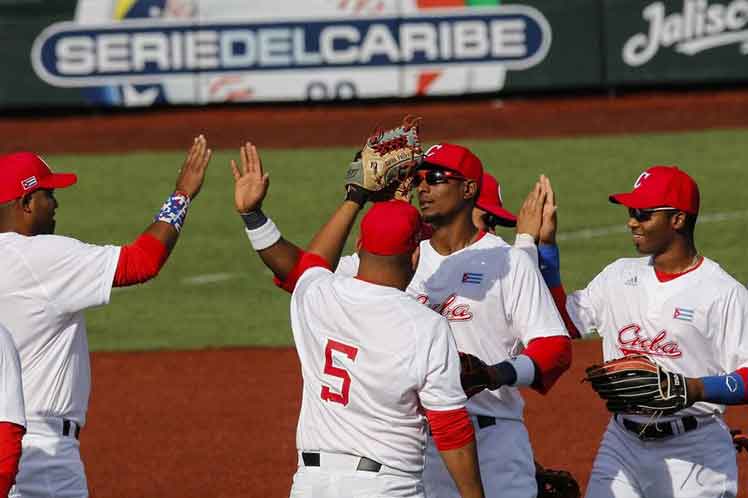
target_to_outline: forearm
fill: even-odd
[[[303,252],[299,247],[281,237],[278,241],[271,246],[265,249],[257,251],[258,254],[266,267],[268,267],[279,280],[286,280],[293,269],[301,257]]]
[[[152,224],[148,226],[142,235],[149,235],[160,241],[166,248],[169,253],[175,246],[182,228],[185,224],[187,215],[192,202],[191,197],[185,192],[176,190],[168,197],[155,217]]]
[[[725,405],[737,405],[748,404],[748,368],[742,368],[727,375],[717,376],[709,376],[698,378],[686,378],[689,404],[703,401],[713,403]]]
[[[317,233],[308,247],[308,251],[317,254],[326,260],[332,268],[336,267],[346,241],[357,216],[363,206],[351,200],[346,200],[339,206],[327,222]]]
[[[450,474],[451,475],[462,498],[483,498],[484,496],[479,468],[475,441],[474,440],[459,448],[448,450],[440,451],[441,456]]]
[[[427,410],[426,413],[431,429],[432,438],[444,461],[463,498],[476,498],[483,497],[483,493],[476,451],[474,429],[466,409],[463,407],[458,409],[445,411],[437,411]]]
[[[575,339],[582,336],[571,319],[566,308],[566,301],[567,297],[561,281],[560,268],[560,254],[557,245],[543,244],[538,246],[538,257],[540,270],[544,280],[549,289],[566,328],[570,336]]]
[[[184,224],[191,201],[190,196],[183,192],[175,191],[165,202],[153,221],[133,243],[125,245],[121,249],[117,269],[114,276],[113,285],[117,287],[127,286],[142,283],[156,276],[164,265],[176,243],[180,232]]]
[[[283,238],[280,232],[272,220],[266,216],[260,208],[248,213],[242,214],[241,217],[245,225],[245,232],[252,246],[265,264],[279,280],[285,280],[301,257],[302,252],[300,248]]]
[[[503,386],[518,387],[531,387],[542,393],[547,393],[557,380],[569,367],[571,363],[571,340],[566,336],[551,336],[534,339],[522,353],[514,357],[496,364],[484,367],[488,378],[487,388],[491,390],[497,389]]]

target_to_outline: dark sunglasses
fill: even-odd
[[[639,222],[649,221],[654,213],[660,211],[664,212],[668,211],[674,214],[678,212],[678,210],[670,207],[658,207],[660,208],[644,209],[632,208],[628,208],[629,216]]]
[[[419,183],[425,180],[428,185],[434,185],[443,183],[447,183],[449,179],[461,180],[462,181],[467,180],[466,178],[458,173],[449,170],[435,169],[420,169],[414,172]]]
[[[495,229],[496,226],[502,223],[502,220],[498,217],[497,216],[490,213],[485,213],[483,216],[483,220],[487,227],[491,229]]]

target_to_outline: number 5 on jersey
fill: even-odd
[[[323,400],[342,404],[344,406],[348,405],[351,379],[349,374],[345,369],[337,367],[333,365],[333,355],[337,353],[344,355],[354,362],[358,353],[358,348],[336,341],[332,339],[328,339],[325,350],[325,362],[324,373],[328,375],[342,380],[342,384],[340,392],[334,392],[329,386],[323,386],[321,390],[321,397]]]

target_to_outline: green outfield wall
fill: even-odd
[[[0,80],[0,108],[88,107],[140,107],[162,105],[391,98],[480,94],[503,94],[679,84],[748,82],[748,0],[695,0],[661,1],[623,0],[377,0],[348,2],[335,0],[7,0],[0,0],[0,35],[3,62]]]

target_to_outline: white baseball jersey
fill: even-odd
[[[85,321],[81,310],[108,303],[119,255],[119,247],[89,245],[70,238],[51,235],[24,236],[12,233],[0,233],[0,276],[0,316],[12,335],[20,356],[27,419],[46,417],[65,417],[84,426],[90,390],[90,364]]]
[[[404,472],[422,472],[426,437],[426,422],[423,410],[446,411],[462,408],[466,401],[459,379],[460,365],[456,347],[446,320],[420,305],[400,290],[334,274],[325,268],[316,267],[305,271],[296,285],[291,302],[291,324],[304,380],[301,411],[297,429],[297,449],[304,451],[321,451],[359,455]]]
[[[26,427],[26,422],[24,410],[24,401],[22,387],[20,360],[12,338],[6,328],[0,323],[0,422],[9,422]]]
[[[490,364],[496,364],[517,354],[534,338],[568,335],[548,289],[527,251],[510,246],[498,236],[487,233],[470,246],[446,256],[438,254],[428,240],[421,241],[418,268],[407,290],[410,295],[448,319],[459,351],[470,353]],[[506,386],[494,391],[486,390],[472,397],[466,405],[471,414],[522,420],[524,403],[517,388]],[[337,271],[346,274],[357,273],[357,257],[341,258]]]
[[[583,290],[569,294],[567,301],[567,310],[581,334],[596,332],[602,336],[604,360],[608,361],[629,354],[645,354],[668,370],[691,377],[722,375],[748,365],[748,290],[728,274],[715,262],[705,257],[698,268],[667,282],[660,282],[657,278],[650,257],[619,259],[607,267]],[[724,406],[705,403],[698,403],[678,415],[694,414],[705,415],[716,411],[724,413]]]

